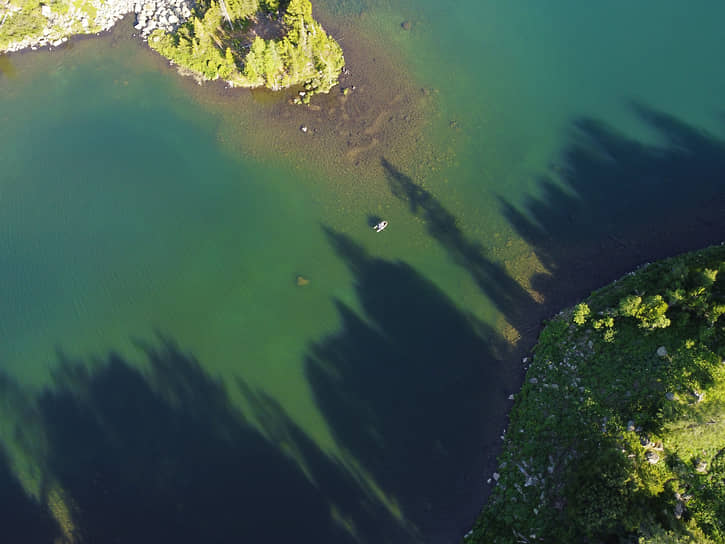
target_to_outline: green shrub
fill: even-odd
[[[590,309],[586,303],[581,303],[575,306],[573,314],[573,322],[579,325],[583,325],[590,314]]]

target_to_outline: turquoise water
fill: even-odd
[[[717,2],[584,5],[564,0],[551,5],[464,1],[452,6],[430,0],[320,0],[321,15],[334,25],[357,27],[401,58],[415,86],[428,89],[435,100],[423,109],[424,133],[411,158],[378,151],[385,167],[354,180],[315,166],[314,153],[301,147],[279,158],[260,151],[259,135],[273,126],[274,101],[247,100],[235,111],[197,90],[121,31],[61,50],[11,56],[0,61],[0,362],[3,374],[1,483],[10,491],[2,500],[37,518],[38,542],[57,532],[89,541],[184,541],[449,542],[464,534],[483,500],[511,393],[520,381],[520,357],[531,344],[542,317],[648,259],[703,245],[722,235],[724,177],[722,40],[717,26],[725,11]],[[372,215],[391,219],[390,229],[378,236],[367,227]],[[17,515],[6,531],[13,537],[26,531]]]

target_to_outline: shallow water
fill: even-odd
[[[0,58],[0,357],[6,403],[0,428],[7,459],[0,474],[16,503],[27,494],[49,507],[48,533],[63,532],[68,539],[152,541],[169,525],[176,540],[297,539],[328,542],[450,542],[464,533],[483,500],[511,393],[520,379],[519,355],[530,346],[542,317],[647,259],[714,242],[722,235],[724,178],[722,41],[717,25],[725,9],[717,2],[586,5],[564,0],[550,7],[467,1],[452,6],[431,0],[319,0],[320,16],[350,50],[351,81],[360,88],[345,101],[322,98],[322,112],[297,112],[264,93],[232,93],[184,80],[129,36],[128,27],[57,50]],[[390,220],[390,228],[377,236],[368,226],[377,216]],[[331,108],[351,117],[347,124],[324,119]],[[143,508],[156,523],[141,523],[137,496],[144,495]],[[313,139],[302,137],[299,123],[310,123]],[[355,42],[354,28],[374,44]]]

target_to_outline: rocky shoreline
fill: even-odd
[[[37,13],[31,13],[40,20],[45,20],[42,30],[17,41],[12,41],[4,46],[0,46],[0,52],[14,52],[29,48],[35,50],[44,47],[56,47],[62,45],[73,35],[97,33],[109,30],[121,19],[131,13],[135,14],[135,27],[144,39],[156,29],[162,29],[167,32],[173,32],[191,16],[195,0],[92,0],[79,7],[71,3],[64,5],[43,5]],[[8,23],[21,12],[23,8],[13,5],[12,1],[4,4],[5,14],[0,16],[0,39],[3,31],[2,26]]]

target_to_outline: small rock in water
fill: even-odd
[[[299,286],[305,286],[309,284],[309,280],[306,278],[300,275],[299,274],[296,278],[296,285]]]
[[[408,31],[412,28],[412,24],[410,21],[406,20],[401,23],[401,28],[404,30]]]
[[[500,477],[499,473],[495,472],[494,472],[492,476],[494,481],[498,481]]]
[[[508,397],[508,400],[514,400],[514,394],[510,394]]]

